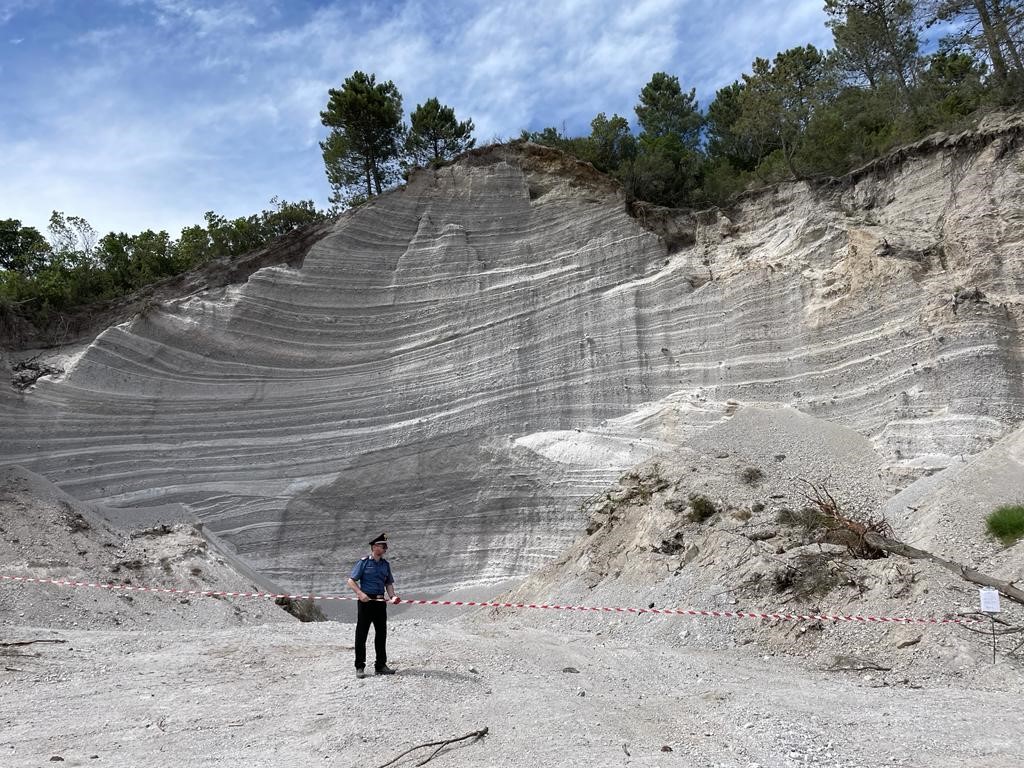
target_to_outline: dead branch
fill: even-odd
[[[841,511],[839,504],[828,490],[825,483],[815,484],[803,478],[799,480],[810,488],[811,493],[801,492],[802,496],[832,525],[833,529],[844,534],[840,539],[852,556],[865,559],[874,559],[885,556],[884,552],[868,545],[865,537],[869,534],[876,534],[891,537],[892,529],[884,518],[868,517],[859,520],[848,516]]]
[[[419,749],[430,747],[437,747],[426,759],[416,764],[420,767],[434,758],[443,748],[451,744],[466,740],[471,738],[475,741],[483,738],[488,733],[489,729],[487,726],[481,729],[456,738],[442,740],[418,745],[406,750],[391,760],[377,767],[378,768],[385,768],[395,763],[403,757],[408,754]]]
[[[994,635],[999,636],[1009,635],[1024,632],[1024,626],[1016,626],[996,615],[979,612],[959,613],[960,616],[976,617],[980,620],[979,625],[986,620],[991,620],[991,627],[986,627],[980,626],[975,628],[969,624],[964,624],[960,625],[962,629],[979,634],[990,636]]]
[[[891,671],[892,668],[884,666],[870,659],[854,656],[847,656],[841,655],[835,657],[832,664],[826,668],[830,671]]]
[[[0,647],[10,647],[23,646],[40,643],[66,644],[68,641],[64,639],[36,639],[34,640],[6,642],[0,642]]]
[[[1024,606],[1024,590],[1019,589],[1010,582],[997,579],[989,575],[926,551],[911,546],[875,532],[870,532],[865,535],[865,543],[877,550],[899,555],[916,560],[924,560],[938,565],[972,583],[997,589],[1002,595]]]
[[[938,565],[972,583],[994,588],[1011,600],[1024,606],[1024,591],[1010,582],[1001,580],[979,571],[894,539],[892,529],[883,518],[868,517],[862,520],[856,520],[843,514],[838,503],[827,489],[825,483],[815,484],[800,477],[801,482],[809,486],[811,492],[802,494],[829,522],[834,523],[839,530],[846,531],[853,535],[853,540],[844,541],[853,556],[869,558],[895,554],[914,560],[924,560]]]

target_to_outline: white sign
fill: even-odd
[[[987,613],[1001,613],[999,593],[996,589],[989,587],[979,589],[980,595],[981,611]]]

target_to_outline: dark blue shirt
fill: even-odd
[[[357,562],[350,575],[351,579],[359,584],[360,588],[364,593],[372,595],[385,595],[385,587],[393,583],[393,579],[388,561],[382,558],[379,562],[367,555]]]

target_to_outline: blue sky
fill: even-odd
[[[702,105],[749,67],[751,59],[804,43],[830,47],[821,0],[491,0],[326,2],[295,0],[0,0],[0,218],[17,218],[44,231],[52,209],[87,218],[99,232],[166,229],[176,237],[183,226],[201,222],[205,210],[235,217],[267,208],[271,198],[312,199],[325,206],[328,194],[318,142],[326,134],[318,119],[331,89],[358,68],[396,82],[407,112],[433,95],[476,123],[478,144],[552,124],[582,134],[598,112],[619,113],[633,121],[637,93],[655,71],[677,75],[685,88],[695,87]]]

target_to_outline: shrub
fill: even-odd
[[[703,496],[699,495],[690,500],[690,510],[689,517],[692,522],[703,522],[718,512],[713,502]]]
[[[814,508],[806,506],[798,510],[783,508],[778,511],[776,521],[780,524],[786,525],[801,529],[806,533],[810,533],[827,525],[828,520],[821,512]]]
[[[327,621],[327,618],[315,601],[307,598],[294,599],[287,597],[276,598],[275,603],[289,613],[297,618],[302,622],[318,622]]]
[[[1024,536],[1024,505],[1003,505],[987,516],[987,530],[1005,545],[1009,546]]]
[[[808,553],[798,557],[795,565],[785,565],[773,574],[773,585],[777,594],[789,591],[796,597],[804,600],[825,595],[842,582],[842,578],[832,565],[830,556],[819,553]]]
[[[744,469],[740,475],[742,482],[748,485],[755,485],[764,479],[764,473],[760,468],[751,466]]]

